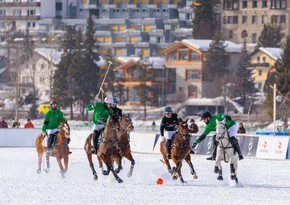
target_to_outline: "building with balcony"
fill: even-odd
[[[165,56],[165,64],[166,68],[175,69],[176,71],[176,78],[175,91],[167,95],[168,102],[177,102],[182,101],[189,98],[194,98],[211,97],[207,95],[210,93],[208,83],[210,82],[205,82],[203,78],[203,70],[204,64],[206,60],[206,53],[210,46],[212,40],[205,40],[185,39],[176,43],[164,50]],[[224,44],[228,46],[225,49],[226,53],[229,55],[230,61],[228,68],[231,72],[235,69],[239,61],[240,57],[241,50],[241,46],[229,41],[225,41]]]
[[[251,60],[250,58],[251,64],[251,69],[253,69],[253,72],[254,82],[257,88],[262,92],[263,92],[266,79],[267,79],[269,71],[272,69],[274,69],[274,65],[276,61],[280,58],[281,58],[282,49],[280,48],[272,48],[260,47],[260,48],[254,51],[251,55]]]

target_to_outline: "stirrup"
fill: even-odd
[[[205,159],[208,160],[214,161],[216,159],[212,156],[209,157]]]
[[[96,149],[92,149],[91,152],[91,154],[97,154],[97,150]]]

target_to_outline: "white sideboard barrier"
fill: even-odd
[[[283,137],[273,136],[249,135],[245,134],[243,135],[239,135],[238,137],[242,151],[245,156],[250,156],[259,158],[272,159],[290,159],[290,145],[288,136]],[[0,129],[0,147],[35,147],[35,141],[37,137],[41,132],[41,129],[31,128],[33,129],[17,128],[8,128],[6,129]],[[162,139],[158,133],[154,132],[131,132],[130,137],[130,143],[132,152],[145,153],[160,153],[160,143]],[[83,131],[77,130],[71,130],[71,139],[70,148],[83,149],[85,141],[88,136],[93,130],[87,130]],[[200,144],[195,151],[198,154],[210,154],[212,150],[212,145],[211,136],[209,136]],[[192,135],[191,142],[192,142],[200,135]],[[44,139],[44,146],[46,142]]]

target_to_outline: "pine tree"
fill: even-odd
[[[62,107],[70,106],[71,105],[70,90],[70,85],[68,79],[68,71],[70,64],[71,66],[73,56],[74,54],[76,44],[75,43],[75,39],[76,31],[72,27],[68,26],[62,42],[63,50],[60,63],[57,66],[57,68],[53,75],[52,84],[52,98],[58,102]]]
[[[281,46],[281,42],[285,35],[280,31],[282,30],[280,25],[270,24],[265,24],[261,33],[258,40],[258,47],[279,47]]]
[[[255,96],[253,95],[257,92],[257,88],[256,90],[255,85],[253,75],[253,71],[254,70],[250,69],[250,57],[247,51],[246,45],[246,41],[245,40],[243,47],[241,55],[237,68],[236,73],[239,78],[239,87],[240,101],[241,105],[245,105],[247,99],[250,100],[251,96]],[[246,106],[244,110],[246,113],[248,109]]]
[[[202,0],[204,1],[199,1],[198,6],[193,7],[194,11],[194,17],[192,22],[193,24],[193,38],[196,39],[213,39],[214,35],[216,31],[216,22],[214,13],[213,9],[213,5],[211,1],[207,0]]]
[[[290,38],[288,35],[286,39],[282,46],[282,51],[281,58],[278,59],[275,64],[274,67],[276,70],[272,77],[274,77],[276,85],[277,85],[277,91],[282,95],[289,99],[290,95],[290,66],[289,68],[290,62]],[[280,117],[283,119],[285,127],[286,125],[287,127],[289,112],[289,108],[288,103],[283,103],[282,101],[281,108],[282,108]],[[272,92],[267,93],[267,94],[270,99],[272,93],[272,97],[273,96],[273,92]],[[270,112],[271,114],[271,112],[268,106],[267,108]],[[268,105],[269,107],[269,102]]]
[[[85,31],[84,41],[83,64],[81,68],[82,72],[79,77],[78,77],[81,82],[79,85],[79,89],[82,90],[81,100],[82,108],[82,113],[84,113],[86,107],[89,103],[96,95],[102,81],[102,79],[100,79],[99,74],[100,69],[97,63],[100,59],[99,60],[99,55],[96,51],[95,41],[94,34],[95,32],[93,18],[92,20],[91,14],[87,20],[86,33]],[[85,119],[87,119],[87,114],[89,113],[86,113]]]
[[[227,67],[229,63],[229,57],[226,53],[225,49],[228,45],[225,45],[225,41],[221,39],[221,35],[222,34],[218,33],[215,36],[215,38],[210,45],[210,47],[206,54],[206,59],[203,70],[203,79],[206,81],[211,81],[215,79],[213,78],[221,77],[228,71]]]
[[[137,94],[140,98],[140,101],[144,107],[144,120],[146,120],[146,106],[149,104],[146,102],[150,102],[150,98],[151,92],[153,92],[154,91],[152,87],[147,85],[147,82],[152,80],[152,74],[151,74],[149,69],[152,65],[149,61],[144,59],[142,55],[141,54],[140,59],[137,63],[137,67],[136,67],[138,74],[137,78],[138,78],[139,85],[133,87],[136,89],[137,93]]]

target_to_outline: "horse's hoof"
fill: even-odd
[[[62,179],[65,179],[65,174],[63,172],[61,175]]]
[[[49,173],[50,171],[50,169],[45,169],[45,173]]]
[[[41,173],[41,170],[38,170],[36,171],[38,175],[39,174]]]
[[[214,173],[219,173],[220,170],[219,169],[216,165],[214,169]]]
[[[94,180],[97,181],[98,180],[98,176],[96,175],[94,175]]]
[[[109,172],[104,170],[102,172],[103,175],[109,175]]]
[[[129,177],[133,176],[132,175],[132,172],[128,172],[126,176]]]
[[[198,177],[195,173],[193,176],[193,179],[197,179]]]
[[[123,180],[119,178],[118,180],[117,178],[118,183],[123,183]]]
[[[223,180],[223,176],[218,176],[217,179],[219,180]]]
[[[172,178],[174,181],[177,180],[177,176],[173,175]]]
[[[236,179],[236,175],[231,175],[231,177],[229,177],[233,180],[234,180]]]

